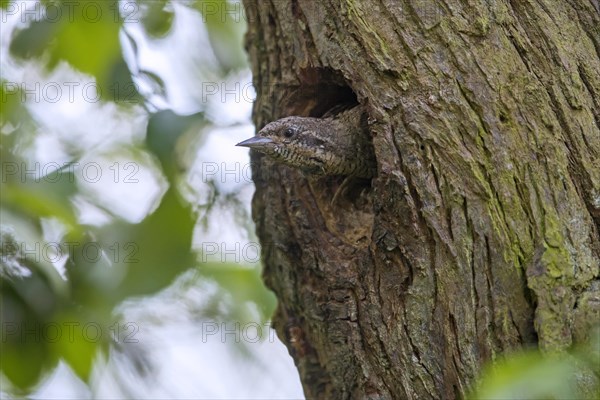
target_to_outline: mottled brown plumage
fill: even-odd
[[[277,120],[268,124],[254,137],[237,144],[263,153],[275,160],[300,169],[310,175],[335,175],[352,176],[362,178],[372,178],[376,172],[376,167],[372,143],[366,124],[365,115],[361,107],[355,107],[338,114],[321,118],[291,116]]]

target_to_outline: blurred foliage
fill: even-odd
[[[513,354],[505,355],[501,361],[487,367],[484,371],[475,391],[469,397],[474,400],[526,400],[549,399],[555,400],[564,399],[600,399],[600,331],[599,327],[591,332],[587,343],[580,344],[569,352],[554,354],[543,354],[536,350],[531,350]]]
[[[157,0],[140,3],[140,8],[143,14],[142,23],[146,32],[153,37],[161,37],[166,35],[171,28],[174,17],[174,13],[171,7],[170,1],[166,0]]]
[[[196,0],[191,5],[201,12],[207,26],[212,46],[222,66],[228,69],[233,69],[241,67],[245,64],[245,54],[241,53],[229,52],[225,50],[239,45],[242,41],[244,30],[244,24],[239,23],[245,18],[242,7],[241,2],[229,2],[226,0]]]
[[[127,110],[135,106],[146,108],[148,119],[145,142],[132,144],[156,160],[168,185],[148,215],[138,223],[127,222],[98,202],[95,206],[109,215],[109,221],[101,226],[82,223],[74,200],[82,194],[74,169],[68,167],[49,172],[61,176],[58,181],[46,176],[25,179],[16,168],[33,168],[30,147],[38,132],[37,122],[29,113],[30,95],[10,85],[2,75],[0,118],[2,162],[0,244],[1,327],[2,331],[0,370],[20,394],[28,394],[42,377],[63,359],[84,382],[89,378],[92,366],[99,354],[107,355],[110,347],[118,349],[122,344],[113,334],[120,317],[118,307],[127,299],[156,294],[166,288],[187,271],[194,270],[202,280],[215,282],[232,301],[234,310],[220,317],[248,318],[247,302],[256,304],[264,321],[274,309],[274,297],[262,285],[259,268],[254,266],[204,262],[192,248],[192,240],[198,217],[198,206],[185,199],[178,189],[184,172],[175,152],[177,140],[199,124],[208,124],[201,112],[184,117],[168,109],[156,110],[147,108],[147,100],[132,82],[141,74],[151,78],[161,95],[166,92],[161,77],[147,71],[131,70],[125,60],[120,40],[127,42],[137,59],[135,40],[124,29],[127,25],[141,23],[150,40],[168,36],[175,19],[172,2],[164,0],[134,3],[110,1],[54,2],[1,2],[4,17],[21,13],[24,6],[36,7],[14,31],[10,41],[10,53],[16,62],[36,62],[51,72],[66,65],[94,78],[102,104],[111,104]],[[241,43],[244,21],[214,13],[226,4],[221,1],[184,3],[191,9],[208,13],[205,19],[210,39],[221,64],[215,74],[224,78],[229,71],[246,67]],[[44,227],[55,223],[62,231],[59,248],[50,248]],[[66,260],[52,262],[39,251],[67,255]],[[70,164],[82,161],[86,153],[71,152]],[[86,257],[81,248],[99,249],[98,257]],[[204,314],[219,319],[219,310],[205,309]]]
[[[8,124],[17,125],[20,120],[28,118],[27,112],[23,106],[22,100],[23,96],[19,88],[9,88],[9,83],[0,77],[0,126],[7,127]],[[3,157],[4,153],[2,153]]]
[[[98,94],[105,100],[126,98],[129,94],[122,92],[133,85],[130,74],[119,74],[125,65],[119,43],[119,32],[123,22],[119,10],[119,2],[107,0],[99,1],[88,0],[79,2],[49,2],[45,12],[35,12],[43,18],[32,21],[26,28],[19,30],[12,40],[10,46],[11,54],[18,58],[36,58],[46,62],[48,68],[52,69],[61,61],[66,62],[78,70],[91,75],[96,79]],[[35,2],[34,10],[43,8],[42,3]],[[17,7],[24,7],[26,3],[15,2]]]

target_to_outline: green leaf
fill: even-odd
[[[10,51],[13,56],[26,59],[29,58],[42,56],[50,44],[52,39],[60,28],[60,24],[43,19],[38,21],[34,21],[27,27],[18,31],[12,40],[9,47]]]
[[[42,375],[44,371],[54,367],[57,362],[56,358],[50,359],[46,344],[39,342],[28,342],[9,345],[3,342],[0,346],[3,355],[0,358],[0,371],[8,378],[10,382],[23,391],[25,391],[35,385]]]
[[[173,190],[167,190],[158,208],[150,215],[138,224],[129,224],[121,221],[110,224],[94,230],[92,239],[87,240],[104,251],[104,257],[86,257],[83,252],[75,252],[74,256],[67,265],[74,295],[77,302],[96,309],[104,309],[108,312],[114,306],[127,297],[151,294],[169,285],[177,275],[194,265],[194,258],[190,248],[195,220],[190,209]]]
[[[97,93],[101,99],[118,101],[124,97],[131,98],[136,94],[130,78],[126,83],[123,79],[114,81],[115,73],[122,69],[125,64],[122,57],[119,39],[119,34],[122,23],[117,1],[100,1],[85,0],[76,2],[63,2],[53,5],[52,12],[37,12],[46,18],[32,22],[29,26],[17,32],[10,45],[11,54],[17,57],[24,58],[40,57],[45,54],[49,54],[47,67],[53,69],[60,61],[65,61],[77,70],[95,77]],[[86,91],[92,102],[96,100],[96,95]],[[128,90],[132,96],[123,96],[123,90]]]
[[[265,287],[262,281],[259,268],[250,268],[233,264],[203,263],[197,267],[199,272],[203,275],[214,280],[226,291],[230,293],[233,298],[233,304],[240,305],[250,302],[256,304],[264,321],[269,319],[274,311],[277,303],[275,295]],[[245,317],[241,314],[239,317]]]
[[[1,296],[0,311],[0,320],[2,328],[2,337],[0,343],[0,370],[15,386],[24,391],[34,385],[39,379],[44,371],[56,366],[57,358],[51,355],[44,337],[43,328],[46,322],[46,312],[52,312],[55,302],[53,297],[45,290],[47,286],[39,285],[44,281],[34,273],[32,278],[8,280],[0,277]]]
[[[549,355],[545,356],[537,352],[533,352],[511,355],[505,360],[492,367],[486,369],[480,382],[477,386],[478,390],[469,398],[478,400],[491,399],[521,400],[552,399],[574,399],[587,398],[578,391],[577,377],[581,375],[581,370],[577,364],[577,360],[567,355]]]
[[[68,229],[74,232],[79,232],[79,227],[78,222],[69,203],[60,198],[51,192],[44,193],[36,190],[34,185],[30,186],[25,186],[10,184],[1,185],[0,196],[0,203],[4,207],[14,210],[25,216],[34,219],[42,217],[49,217],[56,218],[66,225]]]
[[[211,46],[223,68],[227,70],[235,70],[243,68],[247,66],[247,58],[242,46],[243,38],[246,28],[245,20],[243,20],[243,6],[240,1],[231,2],[224,0],[198,0],[193,3],[193,7],[202,13],[208,32]]]
[[[133,82],[132,77],[127,65],[123,59],[119,58],[111,67],[111,69],[108,73],[108,79],[104,82],[99,82],[105,86],[101,86],[101,93],[105,100],[119,103],[123,105],[140,103],[143,99],[140,93],[139,93],[137,85]]]
[[[14,82],[8,82],[5,80],[1,80],[0,91],[0,127],[4,127],[5,123],[12,122],[15,127],[24,119],[28,116],[24,107],[23,108],[24,100],[24,96],[19,86]],[[12,140],[7,140],[7,137],[2,137],[1,142],[4,144]],[[2,147],[3,157],[6,150],[3,145]]]
[[[63,4],[63,15],[69,15],[68,6],[73,8],[73,19],[61,18],[60,27],[56,35],[56,40],[51,52],[51,59],[53,64],[61,60],[65,60],[74,67],[83,72],[93,75],[100,81],[105,80],[113,64],[117,62],[120,57],[119,32],[121,25],[117,2],[113,1],[80,1],[82,2],[67,3]]]
[[[174,13],[170,5],[170,0],[152,0],[154,1],[149,1],[138,3],[142,7],[143,15],[141,20],[145,30],[148,34],[154,37],[163,37],[168,33],[171,28],[174,17]]]
[[[88,318],[77,317],[75,314],[67,313],[56,319],[55,325],[59,327],[60,336],[49,344],[55,356],[59,357],[64,360],[83,381],[88,381],[92,368],[94,359],[99,349],[104,348],[108,343],[110,339],[110,332],[102,320],[95,321]]]
[[[146,144],[148,148],[159,160],[164,171],[170,180],[174,180],[175,176],[178,172],[178,166],[175,159],[175,150],[177,142],[182,135],[195,124],[203,120],[203,113],[198,113],[186,116],[179,115],[170,110],[165,110],[152,114],[148,123],[146,139]]]
[[[130,227],[127,236],[120,236],[120,243],[125,251],[117,260],[117,265],[129,269],[122,287],[123,295],[134,295],[151,293],[161,289],[170,284],[175,277],[185,270],[193,266],[194,258],[191,248],[192,237],[195,219],[190,209],[173,189],[169,189],[165,194],[157,210],[139,224]]]

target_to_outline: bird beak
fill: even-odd
[[[264,137],[258,136],[257,136],[250,138],[235,145],[237,146],[260,149],[265,147],[273,143],[274,143],[272,139]]]

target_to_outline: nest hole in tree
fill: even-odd
[[[315,117],[321,117],[331,109],[338,106],[351,107],[359,104],[357,97],[340,72],[329,68],[311,68],[301,68],[298,74],[299,86],[291,90],[287,102],[289,106],[290,115],[295,115]]]

